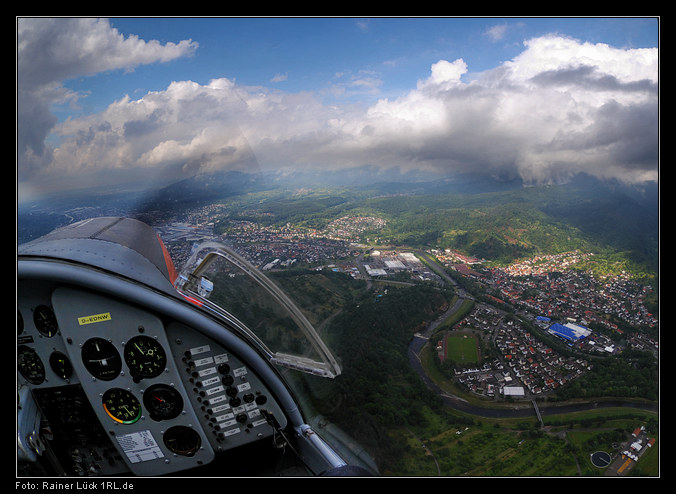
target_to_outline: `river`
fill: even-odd
[[[457,410],[474,415],[490,418],[503,418],[536,417],[536,412],[533,406],[524,406],[527,402],[519,402],[511,407],[506,406],[498,407],[482,407],[472,404],[460,397],[452,395],[442,389],[429,378],[422,365],[419,356],[420,352],[430,336],[442,321],[449,317],[460,308],[466,297],[464,290],[459,289],[459,296],[454,305],[447,310],[445,314],[428,326],[423,333],[416,334],[411,341],[408,348],[408,357],[411,365],[429,388],[438,394],[446,405]],[[618,399],[609,401],[603,400],[597,401],[543,405],[538,403],[540,414],[544,416],[604,408],[619,407],[634,408],[656,412],[660,411],[658,403],[643,403],[639,404]],[[445,280],[457,287],[455,281],[432,259],[423,253],[417,252],[423,256]]]

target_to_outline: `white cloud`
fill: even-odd
[[[425,86],[432,85],[441,89],[447,89],[460,83],[461,78],[467,71],[467,65],[461,58],[452,62],[442,60],[432,65],[430,77],[423,83],[419,84],[419,88],[424,88]]]
[[[50,105],[68,98],[73,102],[78,99],[78,95],[64,88],[63,81],[80,76],[87,76],[111,70],[132,70],[139,65],[157,62],[164,62],[178,58],[192,55],[198,46],[190,40],[161,45],[158,41],[144,41],[135,36],[125,38],[104,19],[82,18],[18,18],[17,23],[17,137],[20,172],[29,175],[53,164],[51,151],[44,141],[57,121],[50,111]]]
[[[493,26],[486,31],[486,35],[490,37],[492,40],[497,41],[503,39],[509,27],[505,24],[501,24]]]
[[[383,99],[364,109],[358,106],[341,107],[324,104],[309,92],[296,94],[239,86],[225,77],[204,85],[189,81],[174,82],[163,91],[149,93],[139,99],[123,98],[99,114],[62,123],[54,128],[63,142],[50,159],[48,169],[61,174],[74,171],[143,168],[173,169],[193,172],[240,165],[253,153],[263,169],[303,166],[341,167],[365,164],[507,174],[535,182],[564,179],[579,172],[631,180],[657,179],[657,49],[626,50],[553,36],[528,40],[521,55],[464,83],[462,77],[469,70],[464,60],[440,61],[431,66],[429,76],[406,94],[394,99]],[[97,33],[90,46],[107,50],[104,39],[116,46],[117,57],[111,67],[128,67],[141,61],[191,53],[192,43],[161,46],[136,39],[124,40],[115,33],[100,34],[106,26],[90,22],[89,28]],[[52,74],[76,74],[79,70],[103,70],[86,61],[72,62],[70,70],[53,68]],[[379,81],[372,79],[360,79],[367,87]],[[82,63],[82,69],[71,67]]]
[[[76,76],[91,75],[109,70],[122,69],[130,70],[139,65],[157,62],[165,62],[181,57],[193,54],[197,47],[195,42],[188,40],[163,45],[156,41],[144,41],[135,36],[126,38],[109,24],[106,19],[83,18],[20,18],[17,22],[17,50],[18,72],[22,84],[32,86],[60,81]]]

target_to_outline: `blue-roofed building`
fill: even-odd
[[[574,343],[590,335],[592,331],[587,328],[576,324],[570,323],[563,324],[555,323],[549,327],[548,332],[561,338]]]

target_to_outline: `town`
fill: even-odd
[[[414,256],[411,250],[397,248],[376,250],[358,242],[359,236],[365,229],[376,230],[386,223],[380,218],[358,216],[344,217],[329,224],[325,231],[321,231],[287,225],[283,228],[270,228],[248,221],[231,221],[222,234],[214,232],[213,210],[196,210],[183,221],[155,225],[169,249],[175,264],[180,267],[189,255],[194,243],[209,240],[221,241],[229,245],[260,269],[276,267],[282,268],[297,263],[315,267],[326,267],[347,272],[356,277],[371,277],[386,276],[406,271],[419,280],[436,281],[437,277]],[[594,254],[574,252],[536,257],[501,268],[485,268],[480,265],[485,262],[450,250],[426,249],[442,264],[460,275],[470,277],[499,292],[501,300],[511,303],[533,314],[555,318],[567,318],[578,321],[583,325],[591,322],[607,325],[610,330],[621,331],[617,324],[609,323],[604,315],[610,314],[632,326],[654,328],[658,326],[658,318],[648,311],[643,301],[652,290],[651,286],[641,286],[625,274],[607,279],[595,279],[592,274],[569,268]],[[650,350],[658,347],[658,341],[651,339],[637,339],[633,344]]]
[[[477,333],[497,350],[498,356],[479,365],[456,369],[455,376],[458,382],[472,392],[488,397],[529,398],[553,391],[588,371],[589,364],[581,358],[562,356],[515,319],[506,322],[500,307],[507,304],[519,310],[537,330],[558,337],[566,345],[586,354],[614,354],[624,350],[612,339],[612,334],[623,331],[615,324],[607,323],[609,313],[631,325],[652,328],[658,324],[657,318],[645,309],[643,299],[652,288],[639,286],[626,275],[598,281],[588,273],[570,268],[592,255],[576,252],[533,258],[501,268],[483,266],[487,262],[448,250],[427,249],[426,253],[453,273],[477,281],[494,294],[495,307],[481,303],[452,329],[459,333]],[[405,283],[422,282],[441,283],[441,278],[410,249],[393,248],[375,249],[358,242],[362,233],[381,229],[386,221],[372,216],[346,216],[329,223],[323,231],[289,226],[271,228],[252,221],[230,220],[216,228],[214,210],[203,210],[178,221],[155,225],[178,268],[186,261],[195,244],[205,241],[218,241],[226,244],[263,271],[287,269],[295,265],[317,270],[327,269],[342,272],[357,279]],[[642,331],[624,340],[630,347],[658,353],[658,341]],[[586,327],[592,323],[605,326],[608,332],[591,331]],[[445,342],[440,340],[438,350],[442,361]]]
[[[450,336],[461,335],[465,338],[479,338],[492,343],[498,351],[494,358],[484,361],[481,365],[455,366],[454,375],[458,383],[472,393],[490,398],[515,399],[537,397],[557,388],[580,376],[589,369],[589,363],[578,357],[561,355],[535,335],[525,328],[516,320],[505,321],[501,312],[489,306],[479,304],[474,307],[473,311],[454,326],[452,331],[445,333],[436,347],[441,363],[446,359]],[[546,331],[547,327],[542,327],[541,331]]]

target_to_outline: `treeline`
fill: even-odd
[[[633,350],[627,350],[620,355],[610,358],[594,359],[592,371],[566,385],[557,391],[557,398],[562,400],[609,397],[632,398],[643,398],[656,402],[659,398],[659,367],[658,362],[650,353]]]
[[[335,380],[321,383],[324,400],[316,405],[319,412],[348,432],[372,453],[381,467],[400,459],[402,445],[391,441],[388,433],[390,429],[411,426],[425,426],[425,409],[432,409],[441,414],[445,413],[439,397],[428,389],[410,365],[406,351],[414,333],[436,318],[449,302],[452,294],[424,285],[410,287],[388,288],[387,293],[371,291],[335,317],[328,329],[333,351],[341,363],[343,371]]]

